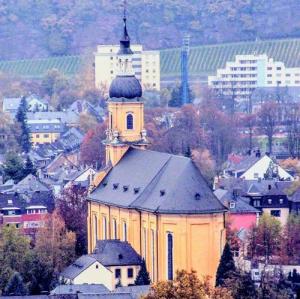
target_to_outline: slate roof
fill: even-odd
[[[32,119],[27,121],[27,125],[30,132],[39,133],[61,133],[65,131],[65,127],[63,123],[58,119],[41,119],[43,120],[37,119]]]
[[[78,299],[137,299],[139,298],[135,298],[129,293],[114,293],[110,292],[112,293],[94,294],[78,294]]]
[[[114,290],[114,294],[115,293],[121,294],[130,293],[132,298],[137,299],[138,299],[147,294],[148,294],[150,287],[149,285],[143,285],[141,286],[133,286],[119,287]]]
[[[224,205],[228,204],[231,202],[235,202],[235,204],[234,208],[231,208],[229,204],[229,211],[231,213],[241,214],[246,213],[244,214],[253,213],[257,213],[261,212],[249,204],[249,199],[241,196],[234,197],[233,195],[233,191],[223,190],[225,189],[218,189],[223,191],[225,192],[221,192],[217,190],[213,193],[220,195],[221,194],[220,198],[217,196],[222,203]]]
[[[234,162],[229,162],[227,167],[226,168],[227,171],[233,171],[240,172],[248,170],[248,169],[258,161],[262,158],[261,157],[257,157],[254,155],[248,155],[244,157],[243,157],[241,161],[236,163]]]
[[[107,267],[112,266],[135,265],[140,265],[141,261],[141,257],[133,248],[128,242],[117,240],[98,240],[94,252],[91,256],[98,260],[103,266]]]
[[[74,124],[79,123],[80,118],[79,114],[76,113],[72,111],[56,111],[54,112],[50,111],[48,112],[36,112],[32,113],[28,112],[27,115],[28,120],[38,120],[53,119],[57,119],[61,121],[62,123],[70,125],[70,124]]]
[[[45,192],[50,191],[50,188],[49,188],[44,184],[35,176],[31,174],[29,174],[29,175],[15,185],[14,184],[13,190],[17,191],[18,192],[30,192],[43,191]]]
[[[51,291],[51,295],[59,295],[76,294],[80,293],[87,294],[95,294],[108,293],[110,292],[104,285],[100,284],[75,284],[73,285],[61,285],[57,286],[54,290]]]
[[[90,200],[120,207],[129,208],[168,214],[194,214],[217,213],[226,211],[226,209],[216,198],[199,171],[194,164],[191,159],[166,153],[130,148],[117,165],[113,167],[98,187],[89,196]]]

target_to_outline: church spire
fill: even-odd
[[[123,21],[124,22],[123,29],[123,33],[122,37],[120,41],[120,48],[118,54],[119,55],[132,55],[133,53],[130,47],[130,38],[128,34],[127,25],[127,2],[128,1],[124,0],[124,4]]]

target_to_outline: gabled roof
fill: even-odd
[[[117,240],[98,240],[93,254],[89,256],[94,258],[101,263],[105,267],[113,266],[136,265],[140,265],[141,261],[141,257],[133,248],[128,242]]]
[[[162,213],[179,214],[183,213],[188,214],[194,214],[217,213],[224,212],[226,209],[216,198],[192,160],[188,158],[159,152],[130,148],[116,166],[111,169],[98,187],[90,194],[89,199],[94,201],[126,208],[130,208]]]
[[[106,293],[106,294],[110,292],[104,285],[100,284],[76,284],[72,285],[61,285],[57,286],[54,290],[51,291],[51,295],[59,295],[78,294],[80,293],[85,294],[97,294]]]

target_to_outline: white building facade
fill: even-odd
[[[235,57],[235,61],[227,62],[225,68],[217,70],[217,75],[208,77],[208,85],[215,90],[217,94],[234,97],[237,100],[247,100],[257,87],[270,87],[285,86],[289,87],[300,86],[300,68],[287,68],[284,63],[270,58],[265,54],[259,55],[238,55]]]
[[[142,45],[134,44],[136,45],[131,45],[131,48],[134,53],[132,60],[132,65],[136,78],[140,81],[142,86],[144,90],[160,90],[160,51],[144,51]],[[118,68],[118,64],[117,53],[119,49],[119,45],[98,45],[97,50],[95,54],[95,86],[98,88],[104,88],[108,89],[112,81],[115,77],[117,73]]]

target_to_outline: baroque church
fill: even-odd
[[[96,176],[88,200],[88,248],[90,253],[94,250],[97,240],[116,239],[129,242],[132,246],[145,260],[152,282],[160,280],[173,279],[177,270],[196,270],[199,277],[209,274],[214,280],[225,241],[225,217],[226,209],[216,198],[192,160],[186,157],[148,150],[147,134],[144,128],[144,105],[142,95],[142,88],[134,73],[132,66],[132,59],[133,53],[130,47],[130,39],[127,31],[126,18],[124,16],[124,26],[118,54],[119,72],[110,87],[108,105],[109,119],[106,139],[104,143],[106,148],[106,165]]]

